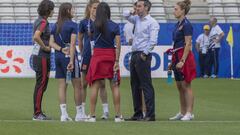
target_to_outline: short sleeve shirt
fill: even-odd
[[[184,47],[186,43],[185,42],[185,36],[192,36],[193,34],[193,28],[191,24],[187,18],[185,18],[180,22],[178,22],[175,26],[173,33],[174,49],[182,47]]]
[[[94,30],[94,34],[95,46],[93,47],[98,48],[115,48],[115,37],[118,35],[120,35],[120,31],[119,26],[118,24],[110,20],[107,22],[106,29],[107,29],[105,35],[101,33],[96,30]]]
[[[33,33],[34,33],[38,30],[42,32],[41,36],[40,36],[43,42],[46,46],[49,46],[50,34],[50,29],[48,21],[44,18],[40,16],[39,15],[38,19],[36,19],[33,25]],[[38,55],[41,56],[50,57],[50,52],[46,52],[43,50],[41,48]]]
[[[207,50],[209,46],[209,36],[208,36],[203,33],[204,34],[199,35],[196,41],[198,44],[199,42],[200,48],[200,50],[202,54],[206,54]]]
[[[220,48],[220,43],[214,43],[214,39],[218,39],[220,34],[223,33],[223,32],[219,25],[215,25],[217,26],[212,27],[210,33],[209,37],[210,35],[210,46],[213,46],[213,48]]]
[[[54,24],[53,28],[51,32],[51,35],[55,36],[54,37],[55,42],[63,48],[66,47],[66,43],[70,43],[71,39],[71,35],[73,34],[77,34],[78,32],[77,24],[74,22],[70,20],[68,20],[64,22],[61,29],[60,33],[57,33],[57,24]],[[55,53],[55,57],[65,57],[65,55],[61,52],[56,50]]]
[[[93,30],[92,31],[93,21],[90,19],[84,19],[80,21],[79,26],[79,33],[82,33],[83,35],[83,52],[81,52],[83,56],[84,56],[87,57],[85,56],[91,57],[91,47],[90,43],[91,37],[90,38],[88,32],[92,32]]]

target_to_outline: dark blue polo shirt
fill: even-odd
[[[103,34],[100,35],[102,36],[99,36],[100,34],[101,33],[96,30],[94,30],[94,36],[93,36],[95,43],[95,47],[93,48],[115,48],[114,44],[115,42],[115,37],[118,35],[120,35],[120,31],[119,26],[118,24],[110,20],[109,20],[106,25],[107,26],[106,29],[105,35]]]
[[[92,32],[92,28],[93,22],[91,19],[83,19],[85,20],[81,20],[79,24],[79,33],[82,33],[83,35],[83,52],[81,52],[83,57],[89,57],[90,60],[91,55],[91,51],[90,38],[88,33],[89,31]]]
[[[182,47],[186,46],[185,45],[185,36],[192,36],[193,34],[193,28],[191,24],[187,18],[184,18],[184,20],[180,22],[178,22],[175,26],[173,33],[174,49]]]
[[[77,24],[71,20],[68,20],[63,23],[62,28],[60,34],[62,38],[62,41],[58,33],[57,32],[57,24],[54,24],[53,28],[51,32],[51,35],[55,36],[54,37],[55,43],[56,43],[63,48],[65,47],[65,44],[63,43],[70,43],[71,38],[71,34],[77,34],[78,30],[77,28]],[[61,57],[66,57],[64,56],[66,55],[61,52],[57,50],[55,50],[55,56],[56,58]]]

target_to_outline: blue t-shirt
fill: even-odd
[[[94,37],[95,44],[94,48],[115,48],[114,44],[115,38],[118,35],[120,35],[120,31],[119,26],[118,24],[110,20],[107,22],[106,29],[107,29],[104,36],[104,34],[99,35],[101,33],[96,30],[94,30],[94,34],[93,39]]]
[[[175,26],[175,28],[173,32],[173,33],[174,49],[178,48],[186,46],[185,45],[185,36],[192,36],[193,34],[193,28],[191,24],[187,18],[183,18],[185,19],[181,22],[178,22]]]
[[[88,32],[92,32],[92,28],[93,22],[91,19],[85,19],[81,21],[80,20],[79,29],[79,33],[83,33],[83,52],[81,52],[84,57],[91,57],[91,48],[90,41],[91,37],[90,39]]]
[[[67,46],[66,45],[65,43],[70,43],[71,38],[71,34],[77,34],[77,24],[71,20],[68,20],[63,23],[62,28],[60,33],[57,33],[57,24],[54,24],[53,28],[51,32],[51,35],[55,36],[54,37],[55,42],[63,48]],[[55,57],[65,57],[65,54],[57,50],[55,50]]]

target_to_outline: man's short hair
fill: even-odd
[[[218,21],[216,17],[211,17],[211,20],[217,23],[217,21]]]
[[[147,7],[148,7],[148,13],[150,11],[152,4],[149,0],[138,0],[138,2],[143,1],[144,2],[144,6]]]
[[[136,3],[135,1],[134,6],[137,6],[137,2]]]

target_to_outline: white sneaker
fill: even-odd
[[[107,120],[109,118],[109,114],[110,113],[106,112],[102,114],[104,115],[101,116],[101,119]]]
[[[203,77],[204,78],[208,78],[208,75],[205,74]]]
[[[179,113],[177,114],[173,117],[172,117],[168,119],[172,121],[177,120],[182,120],[180,119],[184,117],[185,116],[180,113]]]
[[[72,117],[71,119],[68,115],[62,115],[60,119],[62,123],[63,122],[72,121]]]
[[[89,116],[84,113],[82,114],[82,118],[86,119],[91,117]]]
[[[147,117],[146,116],[146,112],[141,113],[143,114],[143,118]]]
[[[190,113],[186,113],[181,119],[181,121],[189,121],[194,119],[194,115]]]
[[[85,119],[89,119],[90,117],[90,115],[86,115],[85,118]]]
[[[84,120],[86,122],[96,122],[96,117],[95,116],[91,116],[91,117]]]
[[[217,77],[214,73],[213,75],[212,73],[211,78],[216,78]]]
[[[82,114],[77,114],[75,118],[75,120],[76,122],[83,121],[86,119]]]
[[[118,117],[120,116],[116,116],[115,118],[115,122],[118,122],[116,123],[120,122],[124,122],[124,120],[122,116]]]

